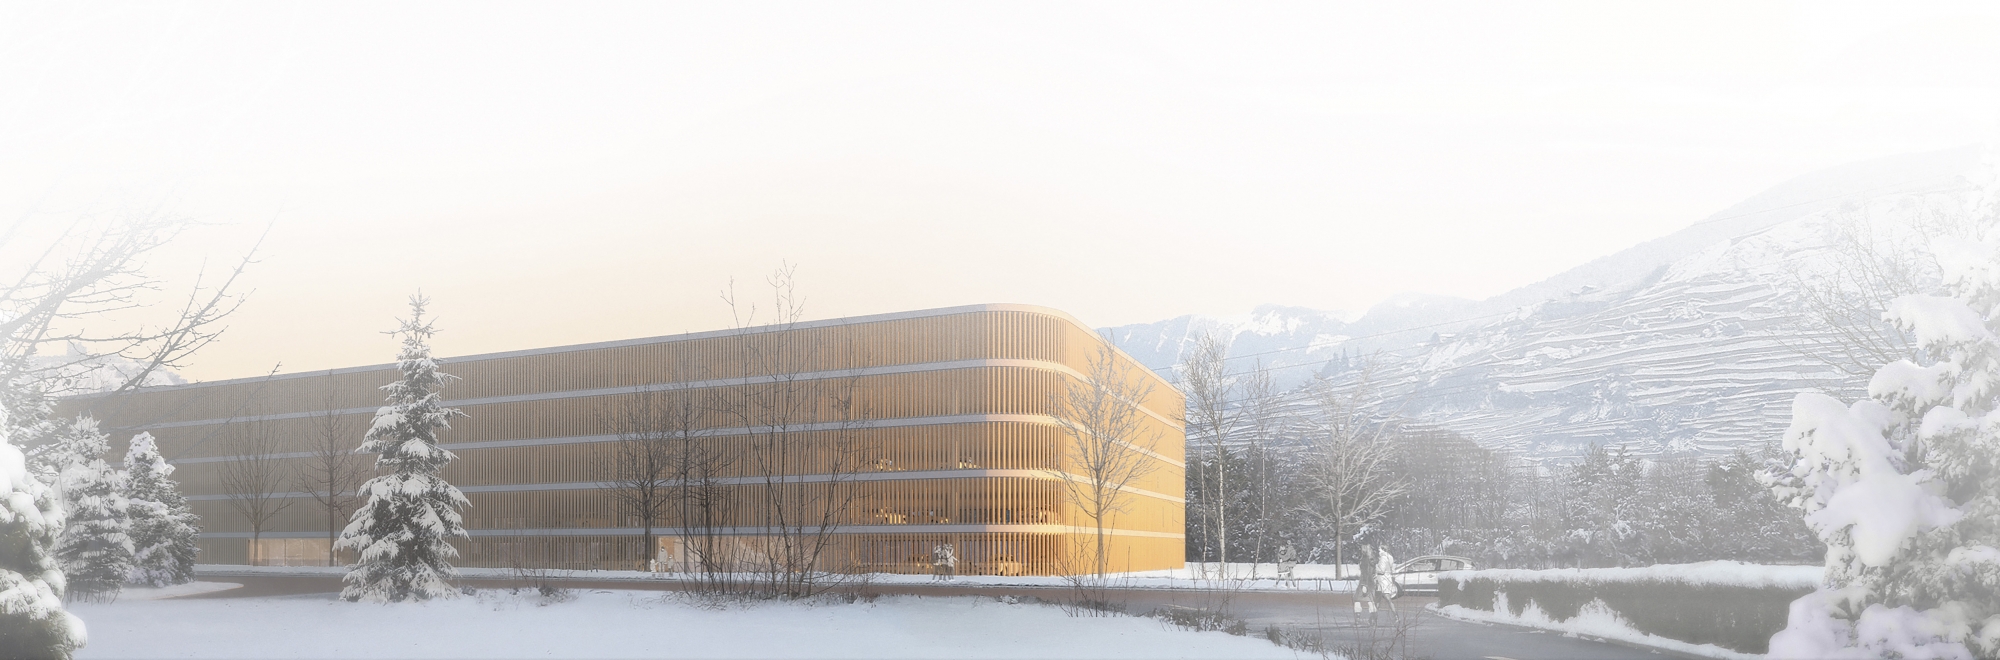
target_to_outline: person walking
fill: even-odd
[[[936,544],[933,550],[934,580],[945,581],[952,580],[955,574],[956,560],[954,546],[949,543]]]
[[[1375,611],[1377,601],[1391,611],[1396,611],[1393,602],[1400,592],[1400,586],[1393,580],[1396,563],[1393,555],[1376,545],[1375,552],[1374,582],[1372,593],[1374,599],[1369,606],[1369,611]]]
[[[1363,541],[1359,548],[1359,556],[1357,560],[1359,576],[1356,582],[1354,596],[1354,611],[1358,614],[1362,612],[1365,604],[1366,610],[1371,613],[1376,612],[1376,588],[1378,584],[1377,572],[1379,563],[1376,558],[1377,549],[1372,541]]]
[[[1294,578],[1293,573],[1298,560],[1298,555],[1292,544],[1286,543],[1280,547],[1276,556],[1278,573],[1280,578],[1289,580]]]

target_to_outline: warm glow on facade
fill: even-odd
[[[1086,571],[1092,524],[1065,497],[1061,475],[1070,461],[1069,440],[1048,412],[1061,388],[1081,384],[1102,338],[1060,311],[1025,306],[983,305],[445,359],[441,368],[459,379],[445,389],[446,404],[466,412],[443,437],[443,446],[459,456],[442,474],[472,502],[462,513],[471,538],[459,548],[464,566],[635,569],[653,557],[669,570],[687,563],[686,529],[673,511],[657,524],[658,543],[650,554],[643,546],[640,527],[605,491],[620,409],[641,396],[704,396],[701,440],[739,455],[720,480],[732,501],[725,521],[708,529],[752,558],[771,540],[770,489],[819,489],[841,502],[823,570],[928,572],[934,546],[951,543],[965,574],[1060,574]],[[150,389],[122,396],[67,399],[63,412],[95,415],[120,445],[138,430],[153,433],[202,520],[201,564],[257,563],[323,565],[327,546],[326,510],[290,481],[277,491],[288,506],[267,521],[253,549],[249,522],[233,507],[219,474],[232,455],[230,439],[251,427],[274,436],[281,461],[299,463],[330,408],[359,439],[382,400],[378,388],[398,378],[393,364]],[[1153,469],[1129,485],[1108,546],[1112,570],[1178,569],[1184,562],[1183,400],[1173,387],[1119,352],[1127,374],[1150,384],[1150,396],[1142,402]],[[745,401],[774,401],[773,388],[812,382],[814,397],[836,388],[853,403],[842,413],[820,403],[778,425],[744,411]],[[843,451],[752,461],[761,439],[785,434],[800,448],[845,447]]]

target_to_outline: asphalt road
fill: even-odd
[[[1356,615],[1347,594],[1299,592],[1238,592],[1225,598],[1208,592],[1160,589],[1119,589],[1106,592],[1110,600],[1122,603],[1127,612],[1141,614],[1168,607],[1214,609],[1219,605],[1250,624],[1251,635],[1262,635],[1267,626],[1277,626],[1298,634],[1320,634],[1327,647],[1357,659],[1494,660],[1612,660],[1692,657],[1510,626],[1473,623],[1441,617],[1424,608],[1433,601],[1426,597],[1407,597],[1396,600],[1397,611]],[[341,586],[337,576],[295,576],[202,574],[201,579],[242,583],[242,588],[185,597],[190,598],[229,598],[336,593]],[[1070,596],[1065,588],[949,584],[869,585],[867,590],[887,595],[950,596],[1008,596],[1058,602]],[[668,591],[681,589],[680,583],[595,580],[562,580],[570,588]],[[510,580],[466,579],[461,582],[476,588],[504,588],[513,584]]]

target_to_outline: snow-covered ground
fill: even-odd
[[[1738,652],[1711,644],[1695,644],[1638,631],[1600,600],[1587,603],[1573,618],[1558,620],[1542,611],[1535,603],[1530,602],[1519,616],[1513,615],[1504,594],[1498,594],[1499,601],[1492,612],[1454,605],[1432,606],[1432,611],[1448,617],[1469,621],[1515,625],[1562,633],[1568,636],[1608,640],[1699,656],[1732,660],[1756,660],[1764,656]]]
[[[227,599],[125,600],[107,605],[78,603],[70,609],[88,625],[89,642],[76,658],[309,658],[342,657],[451,658],[470,657],[625,658],[648,657],[761,658],[811,657],[824,658],[1294,658],[1294,652],[1260,638],[1173,629],[1154,619],[1130,617],[1071,617],[1055,606],[1006,602],[984,597],[884,597],[873,602],[804,604],[792,602],[762,602],[714,608],[691,605],[652,592],[584,591],[573,601],[543,605],[535,598],[486,589],[476,596],[421,604],[378,605],[340,602],[325,595]]]
[[[1181,569],[1120,573],[1107,577],[1112,586],[1124,588],[1195,589],[1231,588],[1239,590],[1353,592],[1353,579],[1336,580],[1334,565],[1299,564],[1295,567],[1292,579],[1276,579],[1276,564],[1259,564],[1254,569],[1249,563],[1231,563],[1225,568],[1215,564],[1192,563]],[[340,567],[288,567],[197,564],[197,572],[206,575],[256,574],[288,575],[344,575],[347,569]],[[623,581],[676,581],[690,578],[686,574],[607,570],[549,570],[544,573],[549,577],[567,579]],[[958,576],[953,578],[954,583],[975,585],[1045,587],[1066,587],[1070,584],[1067,578],[1048,576]],[[934,576],[878,573],[864,576],[867,581],[876,584],[929,584],[936,580]],[[462,577],[500,579],[516,577],[511,569],[485,568],[459,568]],[[1341,575],[1353,576],[1359,569],[1349,563]]]
[[[1672,582],[1696,585],[1796,589],[1812,589],[1820,587],[1825,570],[1823,566],[1785,565],[1763,565],[1732,561],[1709,561],[1685,564],[1667,564],[1639,567],[1613,568],[1524,570],[1518,569],[1486,569],[1470,571],[1452,571],[1439,574],[1440,578],[1453,578],[1464,580],[1482,578],[1506,582]]]
[[[1782,589],[1809,590],[1820,586],[1825,571],[1822,566],[1760,565],[1729,561],[1714,561],[1686,564],[1617,568],[1525,570],[1495,569],[1442,572],[1439,577],[1466,580],[1483,578],[1500,582],[1492,611],[1449,605],[1433,608],[1441,614],[1462,620],[1511,624],[1702,656],[1731,659],[1760,657],[1709,644],[1696,644],[1639,631],[1600,599],[1585,604],[1574,618],[1558,620],[1530,601],[1518,616],[1508,606],[1506,589],[1510,584],[1533,583],[1574,583],[1587,590],[1588,583],[1661,582],[1703,586],[1722,586],[1755,589]]]
[[[155,588],[125,586],[119,593],[117,599],[121,601],[140,601],[168,599],[229,590],[242,587],[240,583],[207,581],[197,581],[181,584]]]

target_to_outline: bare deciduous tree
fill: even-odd
[[[618,438],[604,458],[610,463],[602,468],[608,479],[602,486],[617,504],[621,515],[638,522],[643,529],[640,555],[651,558],[657,553],[654,531],[662,523],[681,493],[681,477],[684,470],[678,455],[695,441],[699,412],[688,395],[676,396],[654,391],[628,398],[617,412],[613,424]],[[654,568],[649,558],[648,568]]]
[[[762,563],[763,587],[772,595],[793,598],[809,597],[837,585],[842,575],[825,567],[838,527],[846,521],[856,492],[849,486],[861,457],[855,433],[864,417],[857,398],[855,378],[823,372],[829,333],[797,331],[804,313],[803,300],[796,295],[796,267],[786,263],[766,279],[773,295],[769,311],[774,321],[768,330],[751,331],[757,312],[755,305],[739,305],[732,289],[722,295],[735,313],[737,362],[744,384],[730,389],[720,407],[734,417],[747,437],[747,459],[762,478],[758,512],[769,536]]]
[[[1835,211],[1826,221],[1827,241],[1823,249],[1823,262],[1802,262],[1786,274],[1803,316],[1799,327],[1787,332],[1786,344],[1798,354],[1851,376],[1858,388],[1884,364],[1912,357],[1918,351],[1911,336],[1881,318],[1890,301],[1902,296],[1927,292],[1935,288],[1941,275],[1930,245],[1939,238],[1968,234],[1974,224],[1960,211],[1923,200],[1910,200],[1907,206],[1885,211],[1866,205],[1852,205]]]
[[[30,230],[30,219],[21,219],[0,230],[0,253],[12,263],[0,271],[0,311],[0,364],[9,380],[31,382],[52,395],[74,389],[79,372],[111,356],[129,360],[110,389],[123,392],[142,385],[162,370],[183,366],[186,359],[221,335],[223,322],[244,300],[233,288],[254,258],[247,256],[213,286],[197,277],[171,320],[108,331],[82,325],[81,320],[148,307],[165,288],[161,280],[142,271],[144,257],[173,240],[191,225],[183,219],[143,214],[112,219],[82,218],[49,229],[42,225]],[[48,345],[71,347],[67,357],[39,362],[27,360]]]
[[[325,513],[329,543],[327,553],[327,566],[337,565],[337,554],[333,546],[346,521],[362,500],[357,489],[372,468],[372,461],[358,451],[361,434],[349,418],[339,414],[339,400],[329,373],[322,406],[325,411],[311,416],[310,444],[295,476],[298,490],[309,494]]]
[[[1195,514],[1196,525],[1205,549],[1211,541],[1217,549],[1217,557],[1226,575],[1228,559],[1228,503],[1231,498],[1227,477],[1229,471],[1228,440],[1236,420],[1230,405],[1230,398],[1234,389],[1226,369],[1227,346],[1215,334],[1205,333],[1197,337],[1182,361],[1180,385],[1186,399],[1184,425],[1190,440],[1204,445],[1208,458],[1214,469],[1214,479],[1200,478],[1198,482],[1203,490],[1200,500],[1209,504]]]
[[[151,214],[55,221],[29,214],[0,224],[0,408],[0,445],[32,446],[47,441],[49,397],[81,391],[80,380],[113,356],[130,359],[123,372],[107,369],[94,375],[114,378],[113,390],[123,392],[147,383],[159,371],[176,367],[222,332],[220,324],[243,300],[232,288],[251,260],[248,256],[216,286],[193,285],[175,318],[157,323],[101,322],[108,316],[134,312],[153,303],[149,298],[166,288],[160,279],[144,272],[145,257],[177,236],[188,223]],[[0,641],[0,656],[67,657],[84,639],[80,621],[61,612],[63,576],[48,550],[56,545],[59,528],[27,520],[58,515],[60,507],[45,486],[33,478],[14,485],[14,507],[39,512],[41,516],[11,516],[3,531],[13,541],[0,566],[0,574],[13,583],[55,585],[39,594],[9,595],[14,603],[0,621],[10,634]],[[44,346],[64,346],[67,357],[37,361]]]
[[[251,531],[248,562],[257,566],[262,558],[261,533],[273,517],[291,506],[294,501],[279,489],[292,480],[285,458],[280,455],[282,447],[278,437],[266,421],[252,420],[231,425],[227,442],[228,457],[220,463],[220,482],[230,506],[247,520]]]
[[[669,459],[673,475],[673,497],[683,554],[682,571],[698,571],[704,584],[712,591],[728,591],[731,572],[736,564],[736,545],[720,532],[734,519],[737,502],[727,477],[733,472],[739,458],[737,448],[704,436],[701,417],[709,405],[709,397],[699,390],[689,390],[665,403],[666,412],[660,419],[663,427],[669,430],[674,445]]]
[[[1374,417],[1374,389],[1366,372],[1357,383],[1344,388],[1322,383],[1315,392],[1324,425],[1311,447],[1309,469],[1318,498],[1314,512],[1332,532],[1335,548],[1336,578],[1340,577],[1346,542],[1359,529],[1379,522],[1390,513],[1397,500],[1407,492],[1407,485],[1397,476],[1395,447],[1391,444],[1395,427],[1393,421]]]
[[[1251,481],[1245,508],[1254,516],[1254,539],[1251,555],[1253,579],[1257,576],[1257,562],[1261,562],[1274,524],[1280,513],[1281,501],[1273,492],[1277,488],[1278,470],[1272,455],[1278,435],[1286,425],[1277,390],[1268,370],[1259,359],[1242,384],[1242,413],[1246,444],[1244,455]]]
[[[1128,504],[1130,485],[1158,469],[1160,464],[1156,450],[1161,435],[1148,427],[1141,403],[1152,394],[1152,383],[1137,376],[1109,344],[1102,344],[1091,356],[1082,382],[1065,380],[1063,390],[1052,397],[1048,411],[1065,434],[1065,463],[1059,472],[1066,498],[1089,520],[1094,529],[1091,570],[1100,580],[1108,571],[1107,531]]]

